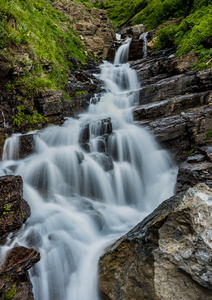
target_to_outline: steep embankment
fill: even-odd
[[[211,55],[212,57],[212,42],[211,38],[212,26],[212,4],[211,0],[204,0],[200,1],[194,0],[189,0],[185,1],[179,0],[174,1],[170,0],[160,1],[162,0],[141,0],[131,1],[114,0],[110,1],[97,2],[96,6],[106,9],[111,20],[117,28],[129,26],[129,25],[144,24],[147,31],[154,30],[152,46],[152,51],[173,47],[177,50],[176,55],[179,57],[193,50],[197,57],[197,59],[192,67],[194,68],[201,69],[210,68],[212,65]],[[177,20],[176,22],[172,20]]]
[[[0,111],[0,142],[2,146],[5,137],[15,131],[22,132],[43,127],[51,123],[61,124],[65,116],[73,116],[77,110],[87,106],[90,98],[97,88],[97,81],[86,70],[97,68],[93,60],[105,58],[108,50],[114,38],[114,29],[105,12],[79,2],[69,1],[51,1],[46,0],[30,1],[15,0],[11,2],[1,1],[0,12],[0,92],[1,96]]]

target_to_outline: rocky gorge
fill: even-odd
[[[171,152],[173,160],[179,167],[176,189],[176,195],[163,203],[152,213],[127,234],[106,249],[99,262],[99,282],[102,299],[170,299],[170,294],[173,299],[190,299],[192,290],[192,299],[212,299],[211,286],[211,225],[210,216],[211,212],[212,162],[211,132],[212,124],[212,70],[197,71],[189,69],[193,61],[193,54],[180,60],[175,58],[175,48],[153,53],[143,59],[143,41],[136,38],[131,43],[129,57],[131,67],[136,71],[140,82],[139,103],[133,110],[134,122],[152,132],[162,147]],[[65,89],[71,99],[66,100],[62,91],[46,91],[38,93],[32,100],[34,106],[41,115],[48,118],[52,124],[62,124],[67,116],[78,118],[78,114],[87,109],[93,96],[101,91],[102,82],[92,74],[99,72],[97,63],[89,61],[80,69],[77,61],[73,61],[74,65],[72,73],[68,74]],[[1,299],[33,299],[30,283],[28,279],[27,270],[41,258],[36,250],[23,248],[16,244],[1,265]],[[1,177],[0,193],[1,203],[1,243],[4,244],[9,233],[18,230],[30,215],[30,210],[22,195],[22,182],[20,177],[15,176]],[[105,13],[99,12],[94,25],[84,17],[75,24],[76,28],[82,34],[85,44],[100,58],[106,58],[107,50],[112,60],[115,45],[109,49],[114,39],[114,33],[106,35],[106,47],[102,46],[100,38],[90,41],[100,26],[98,20],[105,22]],[[1,111],[0,118],[2,147],[5,138],[18,129],[11,127],[9,116],[18,103],[16,93],[2,91],[1,96]],[[34,133],[20,136],[17,160],[26,157],[34,152]],[[109,118],[100,120],[99,147],[103,153],[107,152],[107,138],[114,132]],[[84,149],[88,149],[89,135],[92,124],[87,122],[82,130],[80,143]],[[9,76],[18,76],[13,69],[5,70],[2,61],[1,76],[2,83]],[[108,156],[103,164],[106,171],[113,169],[113,164]],[[32,126],[26,124],[23,134]],[[66,13],[73,15],[67,7]],[[83,155],[79,156],[79,162],[83,160]],[[95,101],[98,103],[98,95]]]

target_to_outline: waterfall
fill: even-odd
[[[147,38],[148,32],[145,32],[141,34],[139,38],[139,39],[143,39],[143,58],[146,58],[148,54],[147,47],[148,42]]]
[[[2,116],[3,120],[3,124],[4,128],[8,128],[8,123],[7,125],[6,119],[4,113],[2,109],[0,109]]]
[[[5,145],[4,156],[0,169],[0,175],[11,174],[17,174],[22,176],[24,183],[24,197],[30,205],[32,212],[31,216],[14,241],[11,246],[17,241],[20,245],[36,248],[41,254],[41,261],[30,270],[30,275],[36,300],[99,300],[97,271],[98,267],[98,259],[105,247],[127,232],[165,199],[173,195],[176,178],[176,171],[167,152],[159,148],[152,135],[142,128],[133,124],[132,109],[138,102],[139,84],[134,70],[130,69],[127,59],[130,40],[126,44],[122,45],[117,52],[114,64],[105,62],[101,66],[101,74],[97,75],[104,83],[106,92],[101,93],[100,101],[95,104],[91,101],[88,111],[80,115],[78,120],[69,118],[63,126],[54,126],[35,133],[36,152],[22,159],[17,160],[15,156],[16,150],[15,135],[8,139]],[[82,142],[82,137],[86,137],[84,145]]]

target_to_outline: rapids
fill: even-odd
[[[105,92],[99,95],[100,99],[95,105],[91,103],[87,112],[80,115],[78,120],[69,118],[62,127],[54,126],[35,132],[36,152],[23,159],[18,159],[18,143],[19,135],[14,135],[6,141],[4,149],[3,159],[0,166],[0,175],[12,174],[21,175],[24,182],[24,197],[30,205],[32,212],[31,216],[11,245],[6,247],[12,247],[16,241],[21,245],[36,248],[41,254],[41,261],[30,270],[30,275],[36,300],[99,300],[98,289],[98,260],[104,248],[129,230],[140,221],[163,201],[174,193],[176,177],[176,171],[167,152],[159,147],[151,134],[144,129],[133,124],[132,109],[138,102],[140,86],[135,71],[130,68],[127,61],[130,39],[118,49],[114,64],[105,61],[101,66],[101,74],[97,75],[104,83]],[[80,136],[83,124],[89,124],[90,136],[90,152],[86,152],[79,143]],[[103,134],[100,127],[104,118],[112,121],[112,134]],[[100,140],[104,145],[107,155],[99,149]],[[105,171],[104,162],[109,162],[109,167]]]

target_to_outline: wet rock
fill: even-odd
[[[195,72],[191,72],[186,74],[173,76],[171,78],[167,78],[160,80],[155,83],[142,87],[139,94],[139,100],[140,104],[143,104],[151,102],[169,99],[174,97],[177,95],[183,95],[189,92],[193,92],[193,86],[192,81],[194,81],[195,77]]]
[[[90,139],[90,133],[89,124],[82,124],[81,128],[82,127],[80,134],[79,141],[79,143],[84,144],[88,143]]]
[[[184,110],[201,105],[208,104],[210,101],[210,92],[204,92],[206,93],[202,93],[188,94],[180,96],[176,96],[173,98],[161,101],[157,101],[152,103],[141,105],[135,108],[133,112],[134,116],[134,120],[137,121],[144,119],[154,119],[162,116],[165,117],[170,115],[179,113]]]
[[[193,154],[189,155],[189,156],[186,161],[180,164],[178,172],[176,188],[177,192],[184,191],[190,187],[192,187],[198,183],[199,182],[203,182],[212,188],[212,163],[211,159],[212,155],[212,147],[210,146],[203,146],[205,147],[197,148]]]
[[[40,260],[40,255],[36,250],[27,248],[21,246],[17,246],[8,251],[7,255],[6,256],[3,260],[3,262],[0,267],[0,274],[3,275],[22,275],[36,263]]]
[[[146,84],[152,84],[156,82],[161,79],[166,78],[170,76],[174,76],[172,67],[171,69],[171,64],[174,59],[172,55],[176,52],[175,51],[174,49],[170,49],[166,50],[158,51],[154,53],[153,53],[145,59],[137,60],[133,62],[131,62],[131,66],[135,69],[138,76],[139,81],[141,82],[141,86],[145,85]]]
[[[91,134],[93,134],[95,136],[108,135],[112,133],[113,129],[111,119],[110,117],[105,119],[99,120],[97,120],[90,123]]]
[[[137,39],[139,40],[132,40],[130,44],[129,51],[129,61],[138,59],[143,58],[143,40],[141,39]]]
[[[78,151],[75,152],[78,160],[78,163],[81,164],[84,159],[84,154],[81,152],[76,152]]]
[[[99,261],[99,285],[102,299],[108,300],[133,299],[157,300],[161,299],[168,300],[172,299],[197,300],[212,299],[212,267],[211,263],[212,257],[211,235],[212,223],[211,219],[212,207],[211,201],[212,197],[212,190],[204,184],[198,184],[197,186],[175,196],[164,202],[151,214],[129,232],[118,240],[112,245],[106,248]]]
[[[27,202],[23,198],[23,185],[22,178],[19,176],[7,175],[9,176],[4,176],[0,177],[0,242],[3,243],[9,233],[16,231],[20,228],[30,215],[30,208]]]
[[[178,114],[170,116],[164,117],[160,117],[155,119],[148,119],[138,122],[142,126],[147,127],[155,136],[162,145],[164,147],[172,152],[175,158],[180,160],[184,159],[183,153],[187,156],[189,155],[183,152],[190,151],[196,146],[201,145],[205,141],[205,137],[207,133],[212,127],[212,107],[209,103],[208,105],[193,108],[185,112]]]
[[[51,91],[45,91],[41,92],[38,96],[34,98],[34,104],[39,113],[41,113],[45,116],[59,115],[62,114],[63,109],[64,93],[61,91],[49,90]]]
[[[19,158],[22,159],[31,154],[35,152],[35,145],[34,134],[27,134],[19,136]]]
[[[113,170],[114,167],[112,157],[107,154],[99,153],[95,152],[97,153],[92,153],[91,156],[102,168],[105,172],[107,172]]]
[[[1,299],[28,300],[34,300],[32,289],[32,285],[29,278],[27,271],[31,267],[40,260],[40,254],[36,250],[23,247],[17,246],[8,251],[7,256],[1,259],[0,274],[0,295]]]

